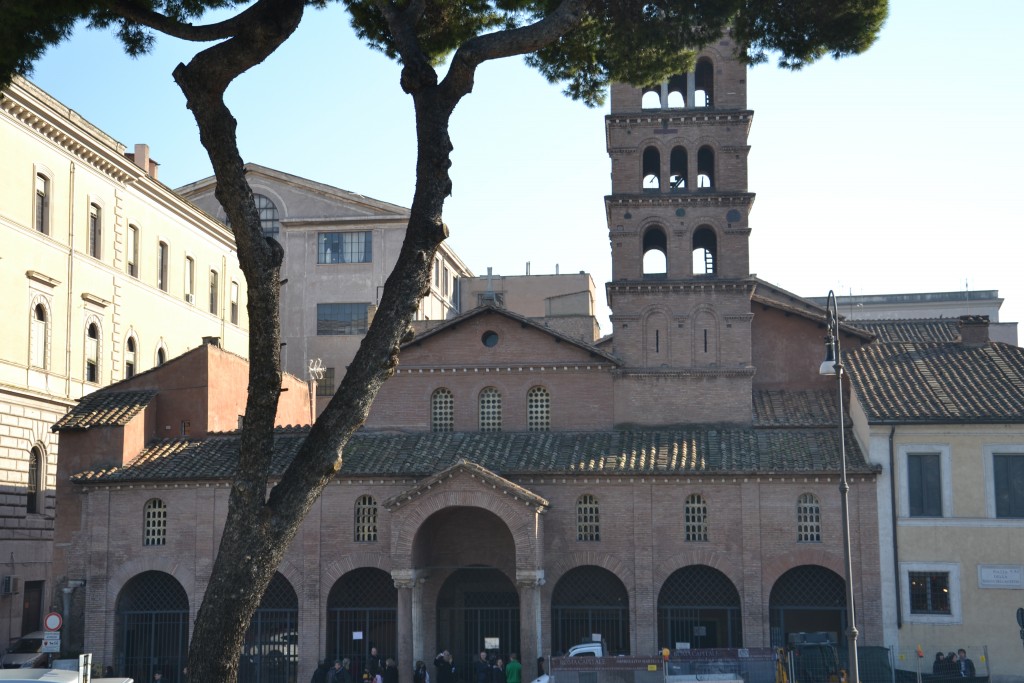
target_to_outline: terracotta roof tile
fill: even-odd
[[[837,424],[838,411],[835,391],[821,390],[794,391],[789,390],[754,390],[753,395],[753,415],[754,427],[825,427]]]
[[[51,429],[55,431],[76,429],[83,430],[95,427],[121,426],[126,424],[152,401],[158,392],[154,390],[137,390],[135,391],[100,391],[84,396],[73,409],[54,424]]]
[[[837,429],[775,429],[695,427],[668,431],[531,432],[525,433],[399,433],[365,432],[356,434],[346,447],[340,476],[429,476],[465,460],[503,476],[521,474],[682,475],[838,471],[840,465]],[[74,481],[110,483],[163,480],[224,480],[230,478],[237,459],[238,433],[215,435],[201,441],[171,440],[152,445],[127,465],[110,469],[84,472],[75,476]],[[304,440],[306,429],[278,430],[272,472],[280,476]],[[874,472],[852,438],[846,439],[850,471]]]
[[[856,325],[876,335],[878,342],[883,343],[916,342],[956,342],[959,338],[958,319],[942,318],[940,319],[909,319],[887,320],[855,320]]]
[[[870,420],[882,422],[997,422],[1024,423],[1024,349],[1008,344],[993,342],[978,346],[936,342],[906,343],[875,343],[845,354],[845,363],[857,394]]]

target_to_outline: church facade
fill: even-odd
[[[612,194],[605,198],[614,275],[606,290],[612,310],[613,336],[592,343],[509,310],[487,304],[431,327],[404,347],[398,372],[382,389],[366,426],[347,446],[341,472],[310,513],[266,594],[247,637],[240,674],[249,682],[306,680],[322,658],[348,657],[362,667],[372,646],[397,661],[404,681],[412,662],[448,648],[467,665],[476,652],[517,653],[532,677],[534,661],[599,634],[613,653],[650,654],[663,647],[754,647],[784,645],[793,632],[828,632],[840,640],[846,624],[839,486],[841,422],[832,380],[818,376],[825,318],[820,307],[749,275],[748,248],[753,197],[746,185],[747,134],[753,114],[746,106],[745,72],[727,39],[700,52],[693,70],[647,90],[614,85],[606,136],[612,164]],[[81,644],[100,662],[143,681],[158,669],[169,682],[180,680],[189,629],[208,578],[228,495],[238,433],[212,433],[157,441],[121,440],[116,435],[142,429],[160,404],[161,387],[138,396],[136,379],[90,396],[57,426],[64,447],[88,439],[124,445],[101,462],[79,457],[62,469],[57,490],[80,500],[81,514],[58,533],[57,581],[83,583],[76,595]],[[855,600],[862,644],[882,644],[877,481],[880,471],[848,437]],[[276,463],[282,468],[305,430],[281,428]],[[869,332],[844,326],[843,345],[850,350],[873,339]],[[118,420],[98,409],[108,399]],[[180,417],[165,411],[161,420],[176,425]]]

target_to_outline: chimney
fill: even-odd
[[[216,336],[203,336],[202,341],[204,345],[209,345],[219,347],[220,345],[220,337]]]
[[[959,323],[960,341],[962,345],[969,346],[978,346],[986,344],[990,341],[989,334],[989,315],[963,315],[959,317]]]
[[[148,145],[144,144],[136,144],[134,148],[134,153],[128,155],[136,165],[145,171],[154,180],[158,180],[158,170],[159,164],[150,158],[150,153]]]

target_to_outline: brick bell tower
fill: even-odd
[[[612,281],[605,286],[612,315],[614,352],[624,361],[615,382],[615,424],[621,426],[661,426],[704,423],[750,424],[753,368],[751,358],[751,294],[754,282],[749,274],[749,215],[755,195],[747,191],[748,132],[754,114],[746,108],[746,67],[734,57],[735,42],[726,37],[699,52],[692,73],[679,74],[658,85],[642,89],[620,84],[611,85],[611,113],[606,118],[606,140],[612,166],[612,193],[605,201],[612,257]]]

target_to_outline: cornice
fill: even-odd
[[[723,111],[707,109],[656,109],[639,112],[615,113],[606,115],[606,125],[610,128],[626,128],[639,125],[651,125],[664,126],[694,124],[694,123],[720,125],[743,123],[749,124],[753,117],[754,112],[750,110],[741,110]]]
[[[526,372],[548,372],[555,373],[578,372],[605,372],[615,368],[611,362],[595,362],[593,363],[549,363],[497,366],[435,366],[411,367],[407,366],[396,369],[395,375],[427,375],[450,376],[501,374],[516,374]]]
[[[606,291],[610,293],[614,292],[629,293],[671,292],[688,292],[712,290],[725,291],[752,291],[757,283],[751,280],[719,280],[712,277],[683,281],[673,280],[626,280],[614,281],[606,283]]]
[[[626,208],[655,207],[676,207],[680,206],[699,207],[749,207],[753,202],[756,195],[750,192],[724,192],[712,190],[698,190],[694,191],[657,192],[632,194],[622,193],[605,196],[605,202],[607,211],[617,207]]]
[[[652,368],[619,368],[614,371],[615,375],[626,377],[687,378],[692,377],[704,378],[725,377],[753,377],[755,370],[751,365],[738,368],[723,368],[719,367],[658,369]]]

